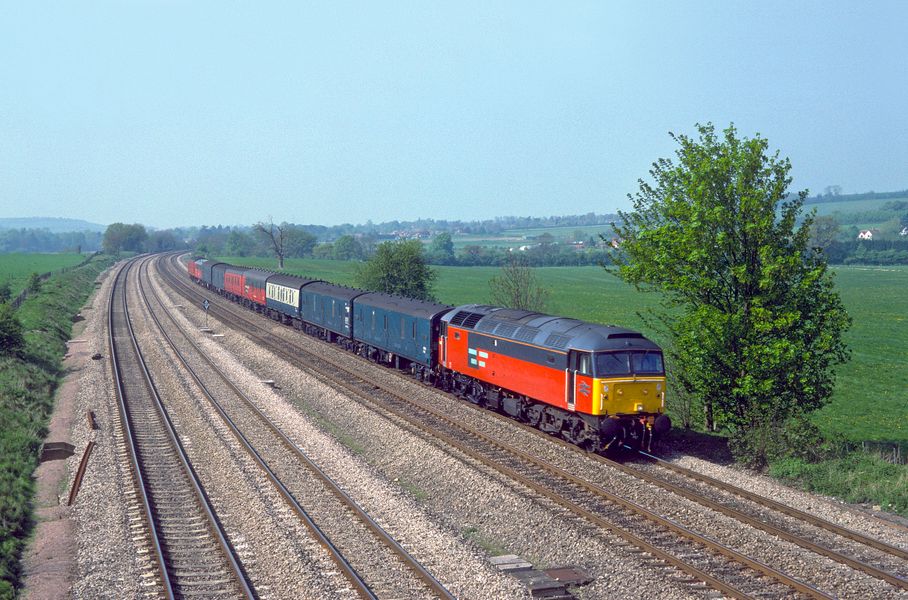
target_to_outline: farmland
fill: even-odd
[[[498,247],[509,248],[533,244],[536,237],[545,234],[549,234],[558,242],[562,243],[570,241],[585,241],[592,237],[598,241],[600,234],[609,238],[614,234],[611,225],[591,225],[584,226],[544,227],[504,230],[499,235],[467,234],[458,234],[453,237],[453,242],[456,249],[461,249],[467,246],[475,245],[487,247]]]
[[[25,286],[31,274],[55,271],[62,268],[78,264],[86,258],[82,254],[68,253],[59,254],[0,254],[0,283],[10,281],[12,294],[17,295]]]
[[[816,422],[825,433],[856,441],[871,440],[908,441],[908,338],[908,268],[839,267],[834,269],[839,290],[855,325],[845,336],[853,352],[851,361],[839,369],[837,388],[831,403],[816,415]],[[597,267],[553,267],[536,269],[542,284],[551,290],[548,312],[604,323],[614,323],[638,329],[652,336],[638,313],[659,303],[655,295],[638,292]],[[439,300],[452,305],[488,301],[488,280],[499,272],[493,267],[437,267],[436,295]],[[320,260],[291,260],[286,263],[289,271],[352,286],[356,263]],[[229,262],[273,269],[274,259],[226,258]]]

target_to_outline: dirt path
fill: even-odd
[[[25,596],[30,600],[57,600],[67,597],[74,577],[76,553],[74,526],[69,516],[70,510],[66,505],[70,486],[70,468],[68,463],[72,461],[77,465],[84,451],[84,447],[76,447],[74,456],[67,460],[51,460],[40,464],[33,475],[36,480],[35,517],[37,523],[34,534],[23,555],[24,583]],[[78,338],[85,328],[84,320],[73,326],[73,337],[68,344],[68,350],[63,362],[66,375],[56,394],[55,407],[50,420],[47,441],[72,443],[73,420],[86,416],[75,414],[75,401],[78,394],[81,372],[91,360],[92,345]],[[85,307],[92,305],[90,298]]]

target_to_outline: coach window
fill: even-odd
[[[405,338],[405,322],[404,317],[400,317],[400,338],[403,339]]]

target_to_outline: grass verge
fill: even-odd
[[[892,464],[870,454],[856,452],[841,458],[812,463],[792,458],[779,461],[770,466],[770,474],[781,479],[810,491],[835,496],[849,502],[860,503],[868,503],[879,507],[883,510],[908,517],[908,466]]]
[[[63,375],[62,360],[72,327],[72,316],[76,314],[94,289],[93,283],[99,274],[113,262],[109,257],[98,257],[85,266],[52,278],[43,284],[40,293],[28,299],[17,312],[25,330],[25,349],[18,355],[0,357],[0,422],[3,426],[0,436],[0,599],[14,598],[19,590],[21,572],[20,557],[26,541],[34,528],[33,499],[35,488],[32,474],[37,465],[39,447],[47,432],[46,425],[54,404],[54,393]]]

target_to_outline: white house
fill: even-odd
[[[901,230],[899,235],[902,236],[908,236],[908,225]]]
[[[873,232],[870,230],[861,230],[858,235],[856,239],[863,240],[872,240],[873,238]]]

